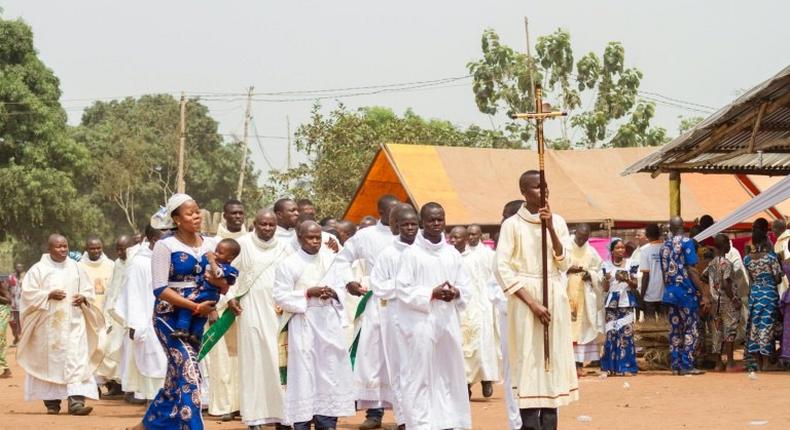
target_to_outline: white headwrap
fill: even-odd
[[[189,195],[182,193],[177,193],[170,197],[167,202],[166,207],[162,207],[151,217],[150,222],[151,226],[156,229],[163,230],[177,228],[171,214],[184,203],[193,200]]]

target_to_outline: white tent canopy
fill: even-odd
[[[701,241],[717,234],[737,223],[782,202],[790,197],[790,175],[783,179],[739,207],[729,215],[714,224],[693,238],[696,240]]]

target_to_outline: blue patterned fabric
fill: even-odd
[[[697,264],[698,260],[694,242],[690,239],[677,234],[665,242],[660,253],[662,271],[664,275],[665,292],[663,299],[664,303],[685,308],[687,313],[697,311],[699,304],[695,288],[687,272],[687,268]]]
[[[194,302],[199,303],[210,301],[217,302],[220,298],[220,293],[218,288],[212,285],[206,280],[205,275],[206,271],[211,269],[207,256],[204,255],[195,269],[197,287],[192,289],[185,289],[183,292],[184,296]],[[190,309],[181,308],[176,310],[178,316],[176,321],[175,328],[179,330],[184,330],[198,337],[202,337],[207,319],[206,317],[193,316]],[[222,270],[222,277],[227,281],[228,285],[234,285],[239,273],[237,269],[231,265],[226,263],[218,263],[219,268]],[[195,261],[194,257],[189,256],[191,260],[187,259],[188,262]],[[184,263],[185,268],[189,263]]]
[[[603,354],[601,357],[601,370],[616,373],[629,373],[636,374],[638,370],[636,359],[636,353],[633,339],[634,329],[634,325],[633,320],[628,320],[628,317],[634,315],[634,308],[609,307],[605,309],[605,317],[607,324],[615,321],[622,320],[631,321],[618,326],[611,330],[607,330]]]
[[[696,349],[699,336],[699,316],[696,310],[691,312],[688,308],[677,306],[670,306],[669,312],[670,330],[669,340],[670,354],[670,366],[673,371],[685,371],[694,369],[694,359],[693,354]]]
[[[150,405],[143,419],[144,427],[149,430],[200,430],[204,429],[201,413],[200,386],[201,377],[196,356],[200,343],[194,345],[171,336],[178,317],[172,304],[157,298],[154,309],[154,327],[158,338],[163,347],[168,359],[168,365],[164,385]],[[202,270],[197,258],[185,252],[177,251],[171,253],[171,260],[169,282],[181,282],[196,281]],[[185,296],[194,292],[194,288],[175,290]]]
[[[782,270],[777,256],[771,251],[756,259],[749,255],[744,258],[744,265],[752,282],[748,301],[749,315],[747,326],[746,352],[769,356],[775,352],[775,342],[781,332],[779,309],[779,297],[776,282],[776,278],[781,276]]]

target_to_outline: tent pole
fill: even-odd
[[[679,171],[674,170],[669,172],[669,200],[670,216],[681,216],[681,175]]]

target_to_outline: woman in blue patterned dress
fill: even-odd
[[[157,336],[164,348],[168,361],[164,385],[150,405],[141,423],[136,426],[134,430],[200,430],[204,429],[201,413],[200,375],[197,359],[200,343],[194,343],[171,336],[176,318],[175,308],[191,309],[195,315],[208,316],[214,309],[214,302],[197,303],[189,299],[195,294],[198,278],[202,275],[199,261],[206,252],[213,251],[216,244],[213,238],[205,238],[200,235],[201,217],[197,203],[185,194],[176,194],[169,199],[164,217],[175,231],[173,235],[159,240],[154,246],[152,260],[153,293],[156,297],[154,312],[154,325]],[[213,279],[210,273],[205,273],[206,280],[220,288],[226,288],[223,280]]]
[[[604,307],[605,313],[605,329],[606,337],[604,347],[604,352],[601,358],[601,368],[611,375],[622,376],[631,376],[637,373],[636,352],[633,338],[635,318],[637,303],[636,290],[637,286],[636,277],[638,270],[638,262],[625,258],[626,249],[623,240],[619,238],[614,238],[609,245],[610,259],[602,263],[603,285],[606,295]]]
[[[779,312],[779,298],[777,285],[781,282],[782,270],[779,260],[767,238],[768,224],[764,219],[759,219],[754,222],[752,229],[752,246],[749,254],[744,257],[744,264],[751,282],[748,304],[749,316],[747,327],[746,352],[750,355],[749,370],[764,370],[768,359],[775,351],[775,342],[781,332],[781,322]]]

